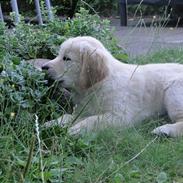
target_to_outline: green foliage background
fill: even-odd
[[[73,183],[73,182],[80,183],[96,182],[107,183],[120,183],[124,182],[131,183],[153,183],[151,182],[163,183],[182,182],[183,173],[182,172],[183,167],[182,152],[183,146],[182,139],[156,138],[150,135],[151,130],[156,126],[165,123],[167,119],[162,118],[154,120],[150,119],[141,126],[128,129],[106,129],[99,133],[95,132],[76,138],[67,135],[67,129],[54,128],[48,129],[43,128],[42,125],[48,118],[51,119],[58,117],[64,112],[64,106],[60,106],[58,101],[53,101],[50,96],[49,89],[45,84],[45,79],[44,74],[38,71],[32,66],[27,63],[26,60],[39,57],[46,58],[53,58],[57,55],[59,46],[63,41],[70,37],[81,35],[91,35],[102,41],[115,57],[122,59],[127,58],[126,62],[142,64],[146,63],[167,62],[180,62],[183,58],[182,50],[164,50],[159,53],[146,57],[130,60],[118,46],[116,41],[111,32],[110,26],[108,20],[102,20],[96,15],[90,15],[87,10],[81,9],[74,19],[66,19],[64,22],[57,18],[53,21],[43,26],[33,26],[22,22],[12,29],[7,29],[4,24],[0,24],[0,132],[0,182],[10,183],[11,182],[39,183],[43,182],[54,183],[60,182]],[[131,163],[126,163],[145,147],[150,142],[152,144],[141,153]],[[39,128],[35,124],[35,113],[38,117]],[[41,159],[43,163],[43,167],[41,167]]]
[[[95,37],[103,42],[105,45],[114,55],[119,56],[123,54],[117,45],[117,43],[112,34],[111,29],[107,20],[102,20],[96,15],[90,15],[85,9],[81,9],[74,19],[70,19],[63,21],[57,18],[53,21],[43,26],[37,26],[26,24],[22,22],[13,29],[9,30],[2,23],[0,26],[0,31],[1,35],[0,39],[2,48],[1,51],[1,96],[4,105],[1,106],[2,115],[9,116],[11,112],[15,112],[17,115],[22,114],[21,111],[25,109],[32,113],[39,111],[42,115],[46,115],[38,110],[43,111],[58,111],[60,114],[60,110],[55,110],[60,106],[55,105],[54,109],[50,109],[49,105],[40,105],[41,99],[44,96],[48,93],[48,89],[44,85],[44,74],[37,71],[30,65],[27,64],[25,60],[36,58],[53,58],[57,55],[60,44],[69,37],[82,36],[86,35]],[[44,106],[47,106],[46,110]]]
[[[42,26],[26,24],[22,21],[13,28],[9,30],[2,22],[0,25],[0,109],[0,122],[1,126],[0,131],[0,182],[41,182],[40,158],[38,154],[39,148],[38,144],[34,142],[36,134],[35,129],[35,115],[37,115],[40,125],[49,119],[54,119],[60,116],[65,111],[65,106],[60,106],[60,102],[52,99],[49,87],[45,85],[45,74],[38,71],[31,65],[27,63],[27,59],[38,58],[53,58],[58,54],[58,50],[61,43],[70,37],[87,35],[95,37],[103,42],[108,49],[115,55],[119,57],[123,57],[123,52],[118,46],[116,41],[111,32],[109,21],[105,20],[101,20],[99,16],[95,15],[90,15],[86,9],[80,9],[79,13],[76,14],[74,19],[61,20],[57,17],[51,22]],[[42,156],[46,161],[46,166],[43,173],[46,181],[51,182],[56,182],[60,176],[59,171],[64,174],[71,171],[70,167],[80,163],[81,161],[75,157],[70,156],[73,151],[80,154],[80,148],[87,149],[89,142],[79,141],[67,136],[66,129],[41,130],[39,129],[41,133],[41,138],[44,139],[44,150],[47,151],[47,147],[54,149],[48,159],[46,153]],[[60,145],[52,146],[53,139],[49,139],[57,134],[63,138],[62,148]],[[61,158],[64,162],[67,156],[66,168],[59,169]],[[64,153],[62,158],[60,153],[63,149]],[[32,164],[29,172],[29,164]],[[60,158],[58,159],[58,153]]]

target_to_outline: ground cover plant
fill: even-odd
[[[149,134],[153,128],[168,119],[163,118],[155,119],[150,119],[145,123],[136,127],[128,129],[106,129],[100,132],[95,132],[76,138],[67,135],[67,129],[51,128],[53,129],[45,129],[41,126],[47,119],[59,117],[67,106],[61,106],[57,100],[52,100],[49,87],[45,85],[46,80],[43,73],[37,71],[32,66],[27,64],[26,60],[39,57],[48,58],[53,58],[57,53],[59,46],[66,38],[81,35],[91,35],[101,40],[114,56],[120,59],[126,59],[125,62],[142,64],[146,63],[169,62],[183,62],[183,50],[165,50],[149,56],[130,60],[118,46],[116,41],[112,35],[108,21],[102,21],[97,15],[90,15],[86,10],[83,9],[77,14],[75,19],[62,21],[57,19],[41,27],[29,25],[21,23],[12,30],[8,30],[2,23],[0,26],[0,116],[1,125],[0,132],[0,182],[20,182],[33,183],[46,182],[50,183],[63,182],[70,183],[74,182],[83,183],[102,183],[107,182],[118,183],[125,182],[134,183],[138,182],[143,183],[162,182],[183,182],[182,175],[183,177],[183,139],[158,138]]]

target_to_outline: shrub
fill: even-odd
[[[81,8],[79,12],[74,19],[68,19],[64,21],[56,17],[55,20],[43,26],[35,26],[21,22],[16,28],[10,31],[6,31],[5,38],[5,48],[11,55],[15,55],[25,59],[36,58],[40,57],[47,58],[52,58],[56,56],[58,52],[58,48],[63,41],[70,37],[79,36],[83,36],[85,35],[92,36],[102,41],[105,46],[114,54],[125,53],[118,46],[116,40],[112,34],[113,30],[111,30],[110,23],[108,20],[103,20],[97,15],[92,15],[85,9]]]
[[[1,117],[3,117],[3,122],[7,123],[8,122],[15,119],[14,117],[16,116],[16,121],[19,121],[22,116],[23,113],[24,116],[26,111],[30,114],[35,114],[38,110],[40,113],[40,109],[41,104],[40,103],[42,98],[46,93],[48,91],[48,87],[45,86],[44,73],[38,72],[32,65],[28,64],[24,61],[17,57],[14,57],[8,54],[5,54],[1,64],[3,68],[3,69],[0,75],[1,76],[0,85],[0,91],[1,91],[0,95],[1,105],[0,104]],[[45,106],[44,109],[45,111]]]
[[[82,1],[78,1],[78,7],[82,6],[83,7],[88,9],[89,8],[92,12],[92,9],[90,8],[92,8],[101,15],[108,16],[117,15],[119,11],[118,10],[118,2],[120,1],[116,0],[94,0],[96,1],[88,0],[84,0]]]
[[[43,26],[33,26],[22,22],[16,26],[13,30],[7,30],[4,24],[0,24],[0,30],[1,60],[0,66],[1,86],[1,102],[2,100],[1,110],[3,114],[3,121],[8,121],[11,117],[12,112],[20,116],[25,112],[29,114],[39,113],[39,117],[42,119],[49,118],[53,118],[63,111],[66,106],[64,103],[61,107],[59,102],[53,99],[49,88],[44,85],[44,74],[37,71],[32,66],[27,64],[25,60],[41,57],[44,58],[54,58],[58,53],[58,48],[63,41],[70,37],[86,35],[92,36],[102,41],[107,48],[115,55],[124,55],[120,48],[118,48],[116,41],[113,36],[108,21],[106,20],[102,20],[96,15],[90,15],[87,10],[81,8],[80,12],[76,14],[76,18],[63,21],[57,18],[53,21]],[[15,118],[19,120],[19,117]]]

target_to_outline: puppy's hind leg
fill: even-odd
[[[172,137],[176,137],[183,136],[183,78],[177,80],[174,80],[172,83],[165,92],[164,103],[169,116],[172,121],[176,123],[172,124],[166,124],[159,127],[158,127],[151,132],[158,135],[162,135],[163,134]]]

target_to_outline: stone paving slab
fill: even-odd
[[[160,49],[169,48],[183,48],[183,28],[160,27],[142,27],[130,26],[124,27],[120,26],[119,19],[114,19],[112,20],[111,21],[111,25],[116,28],[115,29],[115,35],[116,37],[119,41],[119,45],[126,49],[127,53],[132,57],[137,57],[135,56],[143,55],[160,50]]]

